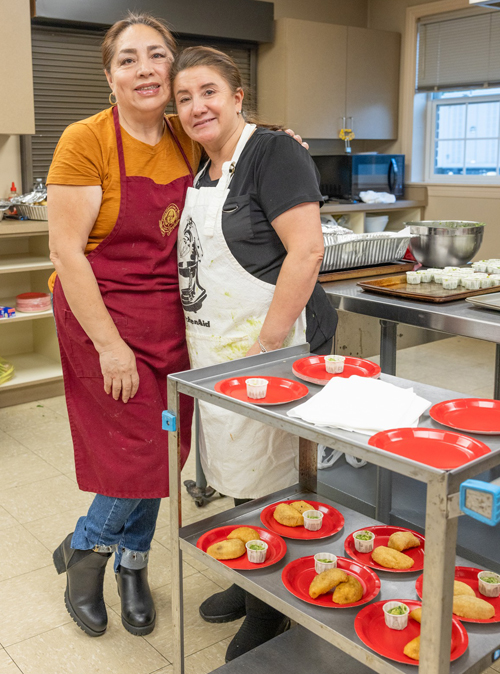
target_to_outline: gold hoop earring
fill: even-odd
[[[117,100],[115,95],[112,91],[109,95],[108,99],[111,106],[113,107],[117,105]],[[115,100],[113,102],[112,98],[113,96]]]

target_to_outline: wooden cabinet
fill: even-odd
[[[0,386],[0,407],[63,394],[62,371],[52,310],[27,313],[16,312],[15,318],[0,318],[0,355],[15,366],[14,378]],[[15,221],[3,220],[0,224],[0,305],[15,306],[15,295],[26,292],[48,292],[47,281],[54,268],[49,258],[48,241],[48,223],[39,221]]]
[[[356,137],[362,139],[397,139],[400,59],[400,37],[398,33],[353,27],[348,27],[347,32],[347,59],[346,116],[353,117],[353,127]]]
[[[35,134],[31,36],[30,5],[30,0],[0,0],[0,12],[2,31],[0,42],[0,79],[2,83],[2,92],[0,106],[0,134],[8,135]]]
[[[399,82],[400,36],[396,33],[285,18],[275,22],[275,39],[273,43],[259,47],[258,72],[258,104],[259,114],[263,121],[282,124],[295,130],[306,138],[337,139],[343,116],[352,116],[356,137],[360,139],[395,139],[397,135],[397,117]]]

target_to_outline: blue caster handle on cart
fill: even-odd
[[[464,513],[477,520],[491,526],[497,525],[500,521],[500,479],[494,481],[490,483],[478,480],[470,479],[463,482],[460,486],[460,510]]]

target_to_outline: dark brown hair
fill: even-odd
[[[174,93],[174,81],[176,77],[180,72],[194,67],[203,66],[213,68],[228,84],[233,95],[239,88],[244,92],[241,75],[238,67],[232,58],[225,53],[214,48],[201,46],[195,46],[186,48],[176,56],[171,68],[170,77],[172,88],[172,93]],[[260,127],[264,127],[273,130],[282,130],[282,126],[270,125],[262,123],[254,112],[247,109],[243,111],[245,121],[256,124]]]
[[[177,46],[174,38],[167,24],[164,20],[156,18],[147,13],[135,13],[129,11],[125,18],[112,25],[106,33],[101,46],[101,52],[104,69],[109,73],[116,46],[116,42],[123,31],[132,26],[140,24],[148,26],[154,29],[161,35],[165,45],[172,53],[175,56],[177,52]]]

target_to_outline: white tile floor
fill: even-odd
[[[62,600],[66,576],[58,576],[53,568],[51,554],[89,504],[93,496],[79,491],[75,479],[70,438],[64,398],[54,398],[0,410],[0,526],[2,546],[2,564],[0,570],[0,674],[87,674],[90,670],[104,674],[169,674],[173,671],[170,612],[169,541],[168,500],[163,500],[150,563],[150,577],[158,612],[157,628],[148,637],[133,637],[121,626],[119,600],[110,566],[105,580],[105,596],[109,617],[107,634],[98,639],[90,639],[74,623],[66,611]],[[398,355],[398,375],[461,392],[488,397],[493,393],[494,346],[478,341],[453,338],[400,351]],[[242,621],[223,625],[211,625],[202,621],[198,613],[199,602],[227,585],[223,579],[192,558],[187,557],[185,563],[186,674],[205,674],[223,664],[226,647]],[[231,507],[231,499],[217,499],[200,511],[186,495],[184,499],[184,521],[195,521],[211,513]],[[194,478],[194,459],[192,455],[184,471],[184,478]],[[498,674],[500,666],[496,665],[487,672]]]

